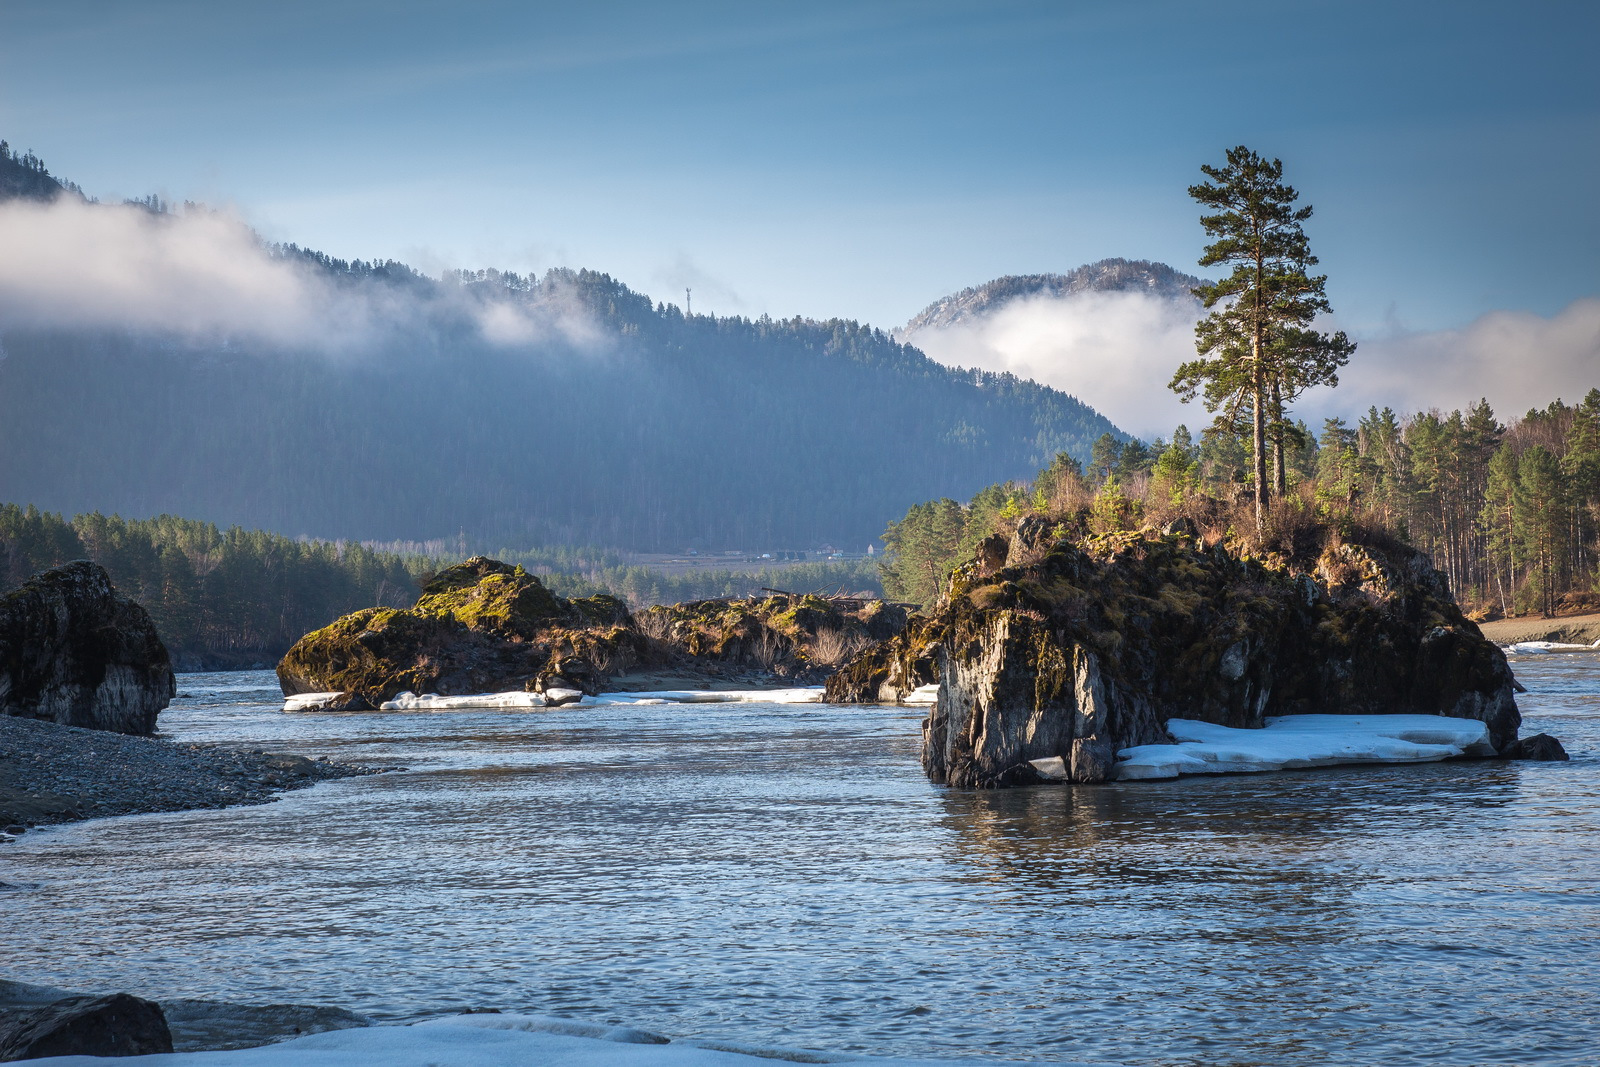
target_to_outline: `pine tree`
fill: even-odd
[[[1196,346],[1201,358],[1180,365],[1170,385],[1186,402],[1203,392],[1206,406],[1231,426],[1247,416],[1250,421],[1257,525],[1260,529],[1269,497],[1266,454],[1269,437],[1275,450],[1275,488],[1285,491],[1286,405],[1312,386],[1337,384],[1337,372],[1356,347],[1342,333],[1322,334],[1311,327],[1316,316],[1331,309],[1325,294],[1326,277],[1306,273],[1316,262],[1300,223],[1312,216],[1312,207],[1293,207],[1299,193],[1282,182],[1282,165],[1241,146],[1228,150],[1226,167],[1201,166],[1211,182],[1191,186],[1188,194],[1213,213],[1200,218],[1206,234],[1217,239],[1205,249],[1200,265],[1233,264],[1233,272],[1221,281],[1194,290],[1211,313],[1196,325]]]
[[[1518,486],[1518,460],[1512,448],[1503,445],[1495,452],[1488,465],[1484,504],[1478,522],[1483,532],[1492,584],[1500,601],[1502,615],[1511,615],[1516,598],[1516,583],[1518,556],[1515,524]]]
[[[1517,541],[1525,556],[1535,567],[1540,610],[1544,617],[1553,617],[1555,606],[1555,585],[1564,554],[1568,517],[1560,474],[1560,466],[1554,455],[1542,446],[1535,445],[1522,455],[1519,465],[1514,517]]]

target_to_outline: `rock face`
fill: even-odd
[[[1504,747],[1500,754],[1503,758],[1511,760],[1549,761],[1566,761],[1570,759],[1560,741],[1551,735],[1540,733],[1524,738],[1520,738]]]
[[[39,1008],[12,1013],[0,1027],[0,1062],[73,1055],[113,1057],[136,1056],[173,1052],[172,1038],[159,1004],[123,993],[99,997],[69,997]]]
[[[89,561],[77,561],[38,574],[19,588],[0,597],[0,713],[51,721],[66,725],[133,734],[151,734],[157,715],[175,695],[175,681],[168,654],[148,614],[139,605],[115,592],[106,570]]]
[[[476,556],[435,576],[412,609],[370,608],[348,615],[296,642],[276,668],[284,695],[326,692],[347,694],[342,707],[376,706],[403,691],[455,695],[572,684],[614,669],[627,669],[648,653],[646,642],[629,624],[629,611],[609,595],[569,600],[556,596],[522,568]]]
[[[919,688],[939,681],[939,653],[945,630],[942,621],[914,614],[901,632],[871,647],[852,659],[826,680],[824,700],[829,703],[897,703]]]
[[[823,681],[840,665],[876,643],[896,636],[906,629],[909,617],[904,607],[878,600],[848,598],[836,599],[810,594],[780,594],[767,597],[700,601],[651,608],[638,614],[639,625],[665,649],[687,663],[705,666],[728,665],[756,668],[773,676],[798,681]]]
[[[1118,749],[1168,741],[1164,723],[1173,716],[1243,728],[1260,727],[1266,716],[1309,713],[1424,713],[1485,721],[1493,746],[1502,751],[1515,740],[1520,722],[1505,656],[1457,608],[1442,577],[1421,554],[1403,546],[1333,544],[1306,570],[1279,561],[1244,558],[1220,545],[1205,549],[1185,532],[1143,531],[1044,544],[994,545],[954,576],[946,599],[927,625],[943,627],[938,647],[939,697],[924,730],[923,765],[931,780],[959,786],[996,787],[1038,780],[1029,761],[1060,756],[1072,781],[1099,782],[1111,775]],[[840,673],[867,673],[860,660]]]

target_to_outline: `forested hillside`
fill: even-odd
[[[433,546],[429,552],[389,551],[357,543],[297,541],[260,530],[218,529],[216,525],[163,515],[151,520],[130,520],[90,512],[70,519],[32,507],[0,504],[0,593],[14,587],[39,570],[86,557],[106,567],[118,589],[145,607],[182,669],[275,662],[300,636],[356,609],[380,605],[410,607],[429,576],[469,555],[467,546]],[[496,558],[526,567],[559,594],[571,597],[604,592],[621,597],[632,607],[752,594],[767,586],[802,592],[846,590],[879,593],[876,566],[868,561],[825,561],[781,567],[754,565],[720,567],[675,574],[633,564],[614,551],[589,548],[491,551]]]
[[[931,496],[967,495],[998,477],[1022,477],[1060,451],[1086,457],[1091,441],[1115,428],[1072,396],[1010,376],[946,368],[875,329],[851,321],[685,316],[598,272],[556,270],[537,280],[489,270],[428,279],[400,263],[346,262],[288,245],[261,249],[275,264],[293,264],[328,306],[361,308],[337,343],[268,341],[258,335],[63,325],[0,326],[0,497],[67,513],[175,514],[326,539],[425,539],[464,533],[477,544],[596,544],[643,550],[812,548],[827,542],[860,550],[911,502]],[[159,216],[165,206],[152,199],[139,206]],[[21,169],[45,175],[37,160]]]
[[[944,579],[988,534],[1031,514],[1047,515],[1069,529],[1104,533],[1188,515],[1211,537],[1255,538],[1269,552],[1289,543],[1311,524],[1363,526],[1409,541],[1430,554],[1463,604],[1488,616],[1600,609],[1600,388],[1575,405],[1558,400],[1502,424],[1485,401],[1463,411],[1398,416],[1392,410],[1371,410],[1354,424],[1330,418],[1317,436],[1301,425],[1289,457],[1290,494],[1275,504],[1266,528],[1257,538],[1248,504],[1250,457],[1240,437],[1209,433],[1198,443],[1181,426],[1171,442],[1118,441],[1108,436],[1095,444],[1087,467],[1064,455],[1029,482],[997,483],[963,503],[947,498],[916,504],[884,534],[890,553],[882,566],[886,594],[927,604],[937,597]]]

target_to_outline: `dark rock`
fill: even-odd
[[[1551,735],[1541,733],[1515,740],[1501,750],[1502,758],[1510,760],[1554,761],[1566,761],[1570,759],[1560,741]]]
[[[534,681],[528,684],[527,691],[545,693],[553,689],[576,691],[580,694],[594,696],[599,695],[606,680],[604,674],[585,658],[574,656],[558,656],[552,658]],[[579,698],[573,698],[559,703],[569,703]],[[561,706],[553,701],[549,706]]]
[[[872,600],[781,594],[768,597],[701,601],[652,608],[638,615],[638,626],[652,635],[652,642],[685,666],[701,668],[716,664],[753,668],[769,678],[776,676],[795,681],[822,681],[860,648],[902,633],[910,617],[903,606]]]
[[[897,703],[918,688],[940,681],[938,658],[945,628],[941,622],[914,614],[899,633],[863,651],[826,679],[824,701],[838,704],[871,703]]]
[[[157,714],[168,705],[177,690],[170,659],[148,614],[137,604],[115,592],[106,570],[89,561],[77,561],[36,575],[19,588],[0,597],[0,714],[47,720],[65,725],[132,734],[149,734],[154,730]]]
[[[172,1038],[160,1005],[122,992],[102,997],[69,997],[39,1008],[14,1010],[0,1025],[0,1062],[59,1056],[79,1055],[117,1057],[173,1052]]]
[[[937,636],[940,695],[924,731],[923,767],[933,781],[988,788],[1024,780],[1016,769],[1035,760],[1058,761],[1071,781],[1098,782],[1113,774],[1117,750],[1166,741],[1165,721],[1177,717],[1247,728],[1262,726],[1267,715],[1423,713],[1480,719],[1498,751],[1514,741],[1520,724],[1511,673],[1502,653],[1461,614],[1442,577],[1422,554],[1406,547],[1334,544],[1300,567],[1236,554],[1219,544],[1205,551],[1191,538],[1146,531],[1058,541],[1035,561],[991,571],[993,552],[957,571],[941,606],[922,626]],[[837,702],[877,700],[892,671],[907,672],[909,636],[869,649],[840,671],[826,698]]]
[[[366,1017],[341,1008],[308,1005],[278,1004],[258,1006],[240,1005],[217,1001],[180,999],[161,1002],[172,1037],[173,1050],[179,1052],[248,1048],[300,1036],[333,1030],[368,1027],[373,1022]]]

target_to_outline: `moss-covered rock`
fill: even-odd
[[[1075,781],[1103,781],[1119,748],[1166,741],[1165,720],[1186,717],[1236,727],[1259,727],[1268,715],[1315,713],[1419,713],[1482,719],[1497,749],[1514,741],[1520,722],[1506,659],[1458,609],[1443,578],[1422,554],[1402,545],[1329,543],[1313,561],[1259,558],[1221,544],[1205,548],[1186,532],[1141,531],[1063,540],[1018,554],[996,545],[953,575],[946,598],[918,633],[936,633],[940,695],[925,730],[923,763],[931,779],[962,786],[996,786],[1032,779],[1030,760],[1061,756]],[[841,671],[829,699],[875,700],[893,668],[905,676],[913,639],[908,635],[869,651]]]
[[[639,627],[659,640],[663,646],[690,658],[754,667],[793,680],[820,681],[858,651],[904,630],[908,617],[903,607],[878,600],[838,599],[808,594],[702,601],[651,608],[639,614]]]
[[[301,638],[279,663],[278,674],[283,693],[332,692],[348,693],[374,706],[402,692],[461,694],[539,687],[542,676],[588,679],[580,688],[595,688],[594,678],[635,665],[649,652],[646,640],[631,626],[627,609],[613,597],[597,596],[571,602],[555,595],[523,569],[479,556],[445,570],[428,583],[412,609],[376,608],[355,612]],[[554,659],[566,666],[553,672],[546,670]]]

